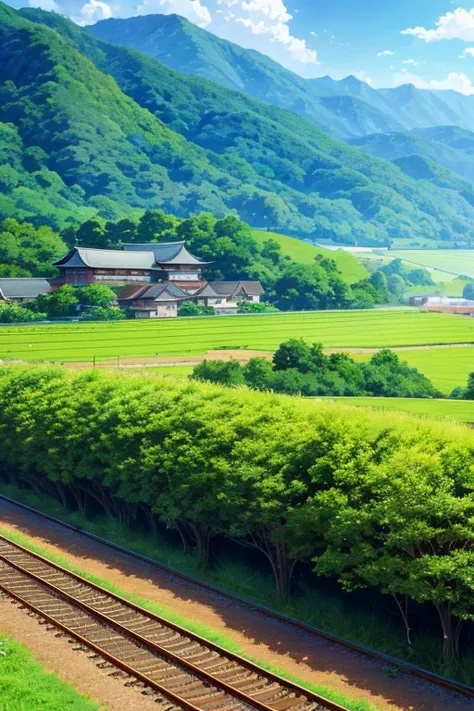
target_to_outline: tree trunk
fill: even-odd
[[[187,522],[189,528],[196,543],[198,554],[199,565],[203,568],[207,568],[209,563],[210,543],[211,538],[208,532],[199,525],[193,522]]]
[[[250,540],[234,539],[238,543],[258,550],[263,553],[269,562],[271,567],[275,583],[275,587],[278,597],[283,600],[289,596],[291,588],[291,580],[296,560],[289,557],[284,543],[274,543],[265,530],[250,534]]]
[[[459,659],[459,647],[460,635],[463,623],[461,619],[455,620],[453,617],[450,604],[435,605],[438,612],[441,624],[443,639],[443,662],[450,667],[457,666]]]

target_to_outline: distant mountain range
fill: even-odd
[[[303,117],[202,78],[182,74],[143,54],[102,40],[60,15],[29,8],[17,12],[0,1],[0,217],[11,215],[60,228],[96,215],[113,220],[129,215],[134,209],[161,208],[182,216],[206,210],[219,216],[234,213],[251,224],[301,236],[360,244],[390,244],[394,239],[474,242],[474,185],[424,156],[397,157],[397,164],[371,155],[332,137]]]
[[[350,138],[375,133],[402,132],[420,128],[451,125],[474,131],[474,96],[465,96],[453,91],[434,91],[420,90],[409,84],[392,89],[376,90],[353,76],[337,81],[327,77],[315,79],[303,79],[262,54],[221,39],[177,15],[149,15],[122,19],[105,20],[87,28],[89,32],[106,41],[126,46],[147,54],[172,68],[189,75],[205,77],[231,89],[245,92],[258,99],[299,114],[335,137]]]

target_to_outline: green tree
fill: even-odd
[[[49,318],[65,317],[74,315],[77,311],[79,304],[79,300],[76,294],[76,290],[70,285],[64,285],[50,293],[39,296],[36,301],[37,307],[40,312],[45,312]]]
[[[105,285],[97,283],[75,289],[75,295],[82,306],[87,306],[107,308],[116,301],[116,296],[113,290],[109,287]]]

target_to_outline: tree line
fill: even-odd
[[[258,241],[249,225],[232,216],[219,219],[205,212],[185,219],[157,210],[149,210],[139,217],[134,215],[117,221],[93,218],[76,227],[68,227],[58,234],[46,225],[38,228],[32,224],[9,218],[0,221],[0,277],[54,277],[58,272],[52,265],[75,245],[106,249],[117,248],[128,242],[143,243],[184,240],[189,249],[210,264],[203,273],[206,280],[259,280],[266,289],[266,306],[285,311],[366,308],[381,304],[398,303],[406,284],[420,283],[429,284],[432,279],[426,270],[403,270],[405,280],[399,276],[400,266],[378,270],[351,285],[346,282],[333,259],[320,255],[310,264],[301,264],[282,254],[280,246],[276,240],[269,238],[262,243]],[[39,320],[22,309],[1,305],[0,310],[0,322]],[[49,317],[74,315],[75,311],[72,297],[68,293],[61,303],[71,302],[71,308],[49,309],[39,300],[33,311],[44,313]],[[95,318],[111,318],[115,314],[96,311]],[[194,315],[197,309],[187,308],[182,315]]]
[[[442,395],[424,375],[401,360],[395,352],[384,349],[374,355],[368,363],[357,363],[346,353],[336,353],[326,356],[322,344],[309,344],[301,339],[292,339],[280,345],[274,355],[271,363],[263,357],[251,358],[243,367],[237,360],[223,361],[204,361],[193,368],[192,378],[234,387],[244,385],[256,390],[307,396],[367,396],[390,397],[442,397]]]
[[[295,562],[310,561],[316,574],[335,577],[345,589],[376,588],[395,599],[403,615],[410,641],[410,600],[435,606],[447,663],[457,659],[461,624],[474,618],[474,440],[469,429],[452,423],[431,422],[406,415],[356,410],[343,406],[194,382],[89,371],[78,375],[54,368],[13,366],[0,370],[0,458],[2,478],[57,497],[65,504],[86,513],[93,507],[128,522],[139,522],[152,530],[162,523],[177,530],[185,542],[196,547],[203,565],[207,565],[215,536],[225,536],[261,552],[271,567],[279,595],[288,595]]]

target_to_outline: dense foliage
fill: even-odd
[[[346,354],[338,352],[326,357],[321,344],[310,345],[302,340],[293,339],[280,345],[273,357],[272,364],[264,358],[251,358],[244,367],[236,361],[204,361],[193,369],[193,378],[231,386],[246,385],[252,389],[308,396],[359,396],[370,395],[380,397],[441,397],[440,393],[424,375],[400,360],[397,354],[389,350],[383,350],[373,356],[369,363],[357,363]]]
[[[0,221],[0,277],[6,277],[53,276],[56,271],[52,264],[65,254],[66,246],[59,235],[46,225],[36,228],[31,223],[18,221],[12,218],[8,218]]]
[[[474,233],[473,189],[458,190],[413,178],[391,163],[377,159],[331,138],[303,118],[198,78],[183,76],[134,51],[102,42],[60,15],[28,9],[19,14],[5,5],[0,5],[0,214],[48,221],[54,228],[99,214],[109,219],[124,216],[130,208],[160,207],[181,216],[207,209],[220,217],[232,211],[255,226],[267,226],[293,233],[354,243],[389,244],[394,238],[471,239]]]
[[[316,573],[335,576],[347,590],[377,586],[385,594],[433,604],[438,612],[447,661],[456,655],[460,621],[474,618],[474,534],[471,521],[474,515],[474,440],[469,430],[447,423],[438,424],[401,415],[367,411],[197,383],[93,372],[73,375],[61,369],[12,367],[0,370],[0,460],[2,477],[53,494],[83,510],[99,507],[110,515],[155,525],[158,520],[180,530],[183,537],[196,545],[205,564],[213,537],[223,534],[260,551],[271,565],[279,594],[287,595],[295,560],[313,561]]]
[[[139,218],[128,217],[117,221],[106,221],[100,218],[89,220],[77,228],[68,228],[62,233],[69,246],[76,244],[99,248],[112,248],[124,243],[139,243],[184,240],[188,249],[209,264],[203,273],[207,280],[259,280],[266,291],[266,300],[281,310],[313,310],[335,308],[365,308],[390,301],[386,281],[378,282],[385,275],[374,274],[368,279],[361,280],[351,288],[344,280],[334,259],[319,253],[312,264],[299,263],[282,254],[280,244],[271,237],[265,240],[257,239],[249,225],[232,216],[219,219],[208,213],[181,219],[160,210],[148,210]]]
[[[8,302],[0,301],[0,323],[25,323],[45,320],[48,317],[46,313],[38,311],[34,311],[27,307],[25,307],[13,302]]]

